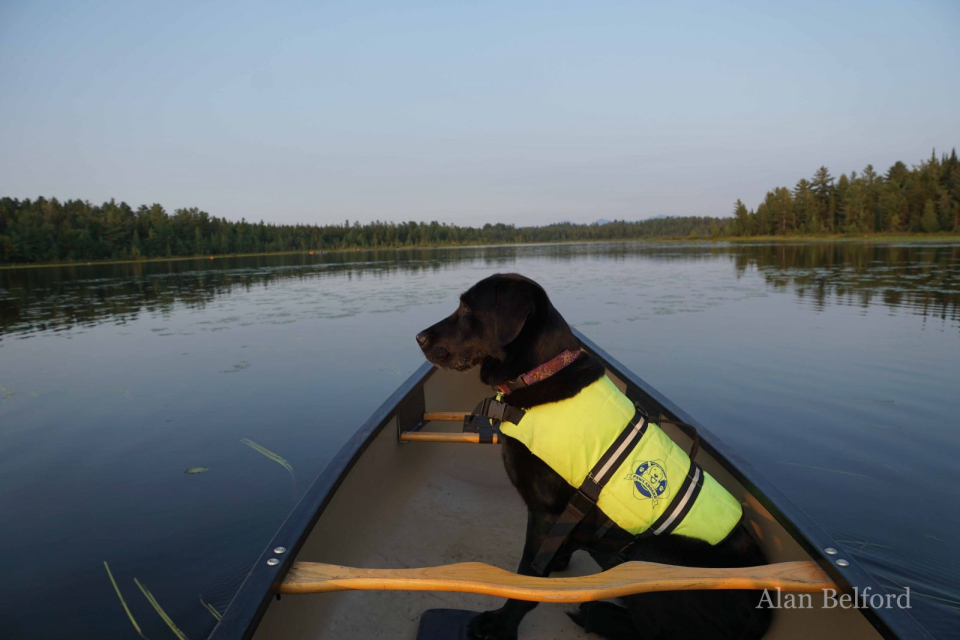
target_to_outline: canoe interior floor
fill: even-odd
[[[398,443],[395,424],[390,424],[379,434],[343,482],[298,556],[298,560],[323,562],[360,567],[420,567],[479,560],[515,572],[523,544],[526,510],[503,470],[499,446],[433,443]],[[455,608],[482,611],[500,607],[502,599],[470,594],[418,592],[343,592],[323,594],[287,595],[270,606],[257,631],[256,638],[320,639],[325,638],[414,639],[422,612],[432,608]],[[818,610],[779,612],[770,638],[842,638],[877,637],[860,615],[838,615]],[[582,632],[564,613],[576,610],[577,604],[541,604],[525,618],[520,630],[520,638],[572,639],[597,637]],[[478,382],[464,386],[462,379],[444,379],[451,374],[438,371],[426,393],[427,411],[470,410],[486,390]],[[556,575],[579,575],[596,572],[597,567],[586,553],[576,553],[568,570]],[[460,423],[430,423],[426,429],[459,431]],[[793,552],[775,560],[808,558]]]
[[[374,443],[371,448],[401,447],[401,457],[409,463],[402,475],[392,462],[352,472],[337,494],[297,559],[366,567],[418,567],[479,560],[514,571],[522,549],[526,513],[524,505],[504,474],[497,446],[423,443],[396,445],[395,433]],[[347,592],[339,593],[285,596],[271,605],[259,629],[258,637],[414,639],[422,611],[433,608],[455,608],[481,611],[498,607],[503,599],[467,594],[418,592]],[[562,612],[575,609],[576,605],[539,606],[523,621],[523,635],[534,638],[587,638]],[[595,571],[595,564],[584,554],[577,554],[575,564],[584,574]],[[378,453],[369,449],[361,462],[366,468],[367,458]],[[431,457],[429,465],[417,458]],[[427,428],[443,428],[434,423]],[[281,624],[275,631],[272,622]]]

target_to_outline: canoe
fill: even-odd
[[[832,583],[840,593],[883,594],[888,592],[815,523],[707,429],[577,331],[585,349],[602,360],[613,383],[652,414],[666,417],[660,424],[677,443],[688,450],[693,432],[668,420],[695,426],[700,438],[697,462],[741,501],[750,528],[773,566],[760,569],[776,572],[774,582],[717,575],[701,569],[702,575],[673,575],[677,568],[654,565],[623,568],[627,575],[604,576],[586,553],[576,553],[567,569],[542,580],[514,575],[524,540],[526,509],[506,476],[497,444],[479,444],[477,434],[463,434],[462,424],[441,412],[468,412],[491,393],[475,372],[440,371],[426,362],[381,405],[327,465],[259,557],[212,634],[210,640],[358,638],[457,638],[466,611],[484,611],[501,606],[502,598],[487,594],[504,592],[543,602],[522,621],[519,638],[590,638],[563,614],[578,605],[566,603],[639,592],[638,575],[662,588],[703,588],[708,583],[743,589],[783,583],[785,591],[813,591],[808,608],[777,608],[768,637],[779,639],[923,638],[929,635],[904,608],[841,608],[823,597],[823,585]],[[780,604],[790,604],[782,593]]]

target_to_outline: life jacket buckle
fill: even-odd
[[[507,407],[506,403],[501,402],[492,398],[485,398],[469,417],[476,418],[485,418],[489,420],[492,426],[496,426],[503,421],[505,412]]]
[[[503,421],[504,414],[507,406],[505,403],[496,400],[488,399],[489,406],[485,408],[484,414],[490,418],[492,422],[494,421],[498,424]]]
[[[500,434],[500,426],[504,421],[518,423],[522,418],[525,412],[493,398],[486,398],[478,404],[472,413],[464,415],[463,432],[478,432],[482,435],[486,433],[491,434]]]

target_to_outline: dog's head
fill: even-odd
[[[533,281],[517,274],[497,274],[480,281],[460,296],[460,303],[454,313],[418,334],[416,338],[428,361],[439,367],[464,371],[482,364],[481,378],[496,369],[500,370],[495,377],[516,376],[540,364],[576,342],[566,323],[553,307],[542,287]]]

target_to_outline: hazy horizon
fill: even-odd
[[[194,206],[230,220],[328,224],[352,220],[430,220],[475,226],[494,221],[526,225],[684,215],[728,216],[737,197],[753,209],[774,186],[791,185],[826,164],[835,176],[872,165],[881,173],[899,159],[910,165],[960,145],[960,44],[960,3],[928,1],[910,4],[813,2],[794,5],[688,3],[681,7],[628,3],[487,3],[480,5],[351,3],[343,6],[227,4],[74,4],[10,2],[0,5],[0,196],[159,203],[169,209]]]

